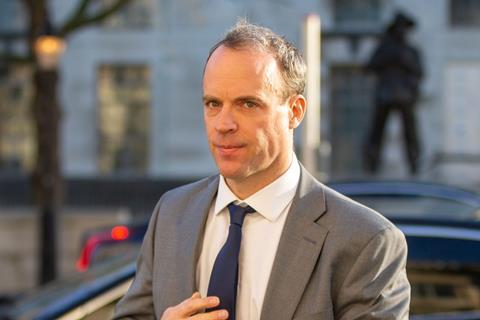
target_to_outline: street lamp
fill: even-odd
[[[33,79],[35,91],[32,107],[36,131],[37,147],[37,160],[33,175],[34,192],[40,215],[40,255],[39,278],[41,285],[57,278],[57,214],[61,201],[61,180],[59,142],[59,134],[61,111],[58,101],[58,65],[61,55],[65,49],[65,41],[49,32],[37,37],[33,45],[36,61]]]
[[[40,35],[35,41],[34,45],[34,49],[37,60],[39,67],[45,70],[57,69],[61,54],[65,51],[65,43],[63,39],[57,36],[53,35]]]

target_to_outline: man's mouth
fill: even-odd
[[[226,155],[230,155],[233,154],[244,147],[244,145],[238,144],[214,144],[215,148],[222,154]]]

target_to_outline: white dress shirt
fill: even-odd
[[[217,197],[212,203],[206,223],[203,244],[196,271],[196,285],[203,298],[207,295],[210,276],[217,255],[227,238],[230,220],[227,205],[232,202],[241,205],[248,205],[255,209],[255,213],[247,214],[242,229],[242,239],[239,257],[239,272],[236,311],[236,320],[255,320],[260,318],[264,297],[278,245],[287,215],[297,188],[300,176],[300,167],[294,154],[292,162],[287,171],[276,180],[243,201],[239,200],[229,188],[225,182],[224,178],[220,175]]]

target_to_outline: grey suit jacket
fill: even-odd
[[[260,320],[315,319],[408,319],[410,288],[405,271],[407,248],[404,236],[396,227],[378,213],[347,198],[321,184],[302,167],[300,182],[284,227],[266,291]],[[214,176],[167,192],[159,201],[153,213],[138,260],[136,276],[128,292],[118,303],[114,319],[160,319],[165,309],[178,303],[191,296],[195,290],[195,276],[196,266],[202,245],[203,231],[210,206],[216,195],[219,176]]]

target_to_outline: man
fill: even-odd
[[[410,173],[414,176],[417,172],[420,155],[420,148],[415,117],[415,105],[418,98],[420,81],[422,77],[422,64],[418,50],[408,42],[407,34],[415,27],[415,21],[406,15],[398,12],[393,21],[387,28],[378,46],[373,53],[366,67],[376,75],[377,81],[375,96],[375,106],[371,128],[367,138],[365,152],[365,160],[366,168],[372,173],[377,173],[380,163],[383,135],[386,122],[390,113],[397,111],[401,114],[407,159]]]
[[[237,319],[242,320],[325,319],[408,319],[410,288],[405,274],[406,252],[405,239],[399,230],[379,214],[329,189],[314,179],[298,162],[293,151],[293,132],[299,125],[305,113],[306,102],[303,96],[305,65],[297,50],[282,38],[265,28],[239,22],[212,50],[205,67],[203,82],[204,117],[209,145],[220,174],[171,191],[162,196],[154,211],[139,257],[136,277],[129,291],[117,306],[115,319]],[[239,212],[243,212],[244,222],[238,222]]]

